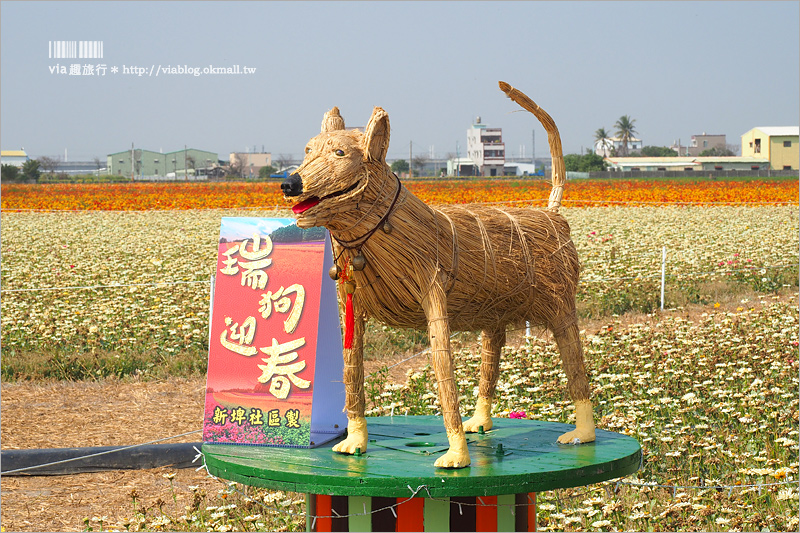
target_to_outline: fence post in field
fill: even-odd
[[[665,303],[665,278],[666,256],[666,246],[663,246],[662,251],[661,279],[660,308],[663,312]]]

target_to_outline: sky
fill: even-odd
[[[501,79],[527,94],[556,120],[566,154],[590,149],[597,128],[612,132],[619,117],[629,114],[644,145],[668,146],[680,139],[684,146],[696,134],[726,134],[728,144],[740,145],[740,135],[758,126],[796,126],[800,121],[800,1],[643,2],[493,1],[224,2],[220,1],[136,2],[108,1],[0,1],[0,143],[4,151],[24,148],[31,157],[49,155],[79,162],[136,147],[167,152],[189,147],[217,152],[222,160],[232,151],[264,151],[300,159],[307,140],[319,132],[322,115],[338,105],[348,127],[365,126],[375,105],[388,111],[391,127],[390,161],[415,155],[465,156],[467,131],[479,115],[486,126],[502,128],[507,157],[548,157],[546,133],[533,116],[519,108],[497,89]],[[103,58],[52,58],[54,41],[101,41]],[[80,65],[81,75],[69,75],[71,65]],[[172,73],[180,68],[200,75]],[[216,69],[236,69],[233,73],[217,73]],[[85,64],[94,67],[94,74],[86,74]]]

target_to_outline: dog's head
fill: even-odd
[[[297,225],[302,228],[327,225],[337,214],[347,211],[350,205],[355,206],[367,186],[369,175],[366,165],[377,163],[384,166],[389,142],[390,127],[387,113],[381,107],[375,107],[364,132],[346,129],[338,108],[334,107],[323,117],[321,133],[309,141],[305,149],[305,157],[300,167],[280,185],[286,197],[298,200],[292,209],[297,220]]]

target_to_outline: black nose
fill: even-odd
[[[295,173],[296,174],[292,174],[281,183],[281,188],[285,196],[291,197],[300,195],[303,191],[303,186],[301,176]]]

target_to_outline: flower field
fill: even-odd
[[[797,297],[779,303],[768,297],[762,302],[743,302],[734,312],[708,312],[693,320],[674,315],[658,319],[649,318],[625,328],[612,319],[599,333],[586,335],[586,353],[599,427],[633,436],[643,445],[644,463],[639,473],[622,480],[583,489],[547,492],[540,495],[539,529],[557,531],[723,531],[796,530],[798,526],[798,352]],[[536,341],[504,351],[495,412],[499,416],[575,423],[558,354],[552,343]],[[373,401],[373,414],[433,414],[439,409],[432,369],[410,374],[406,385],[387,385],[387,391]],[[456,355],[456,375],[462,394],[462,410],[474,408],[480,366],[479,343]]]
[[[798,255],[800,226],[797,180],[706,182],[569,182],[568,189],[565,209],[582,264],[578,298],[581,320],[595,325],[583,334],[598,427],[635,436],[641,444],[646,458],[639,473],[616,482],[540,494],[539,527],[543,530],[789,531],[798,529]],[[206,371],[210,280],[213,273],[222,216],[289,216],[281,197],[269,196],[271,184],[205,184],[66,186],[3,186],[0,322],[3,381],[27,379],[93,379],[111,376],[199,375]],[[552,344],[536,338],[505,350],[495,415],[570,422],[571,411],[557,352]],[[436,414],[438,407],[431,370],[425,366],[404,384],[387,382],[385,371],[372,375],[366,387],[371,414]],[[506,202],[546,198],[549,183],[508,181],[458,188],[462,182],[413,182],[408,185],[429,202],[459,201]],[[258,505],[240,501],[240,510],[230,506],[235,490],[226,502],[207,502],[215,511],[180,517],[160,516],[149,526],[174,530],[222,530],[278,527]],[[480,342],[462,341],[455,360],[464,411],[474,405]],[[250,491],[267,504],[293,497]],[[665,309],[659,313],[662,265],[665,272]],[[279,527],[302,528],[300,519]]]
[[[2,210],[166,210],[271,207],[286,206],[278,181],[250,183],[167,183],[2,185]],[[646,205],[663,203],[694,204],[730,204],[749,203],[772,204],[798,204],[798,187],[796,179],[749,180],[610,180],[573,180],[568,184],[564,206],[591,206],[627,204]],[[545,205],[551,187],[549,182],[541,180],[487,179],[431,180],[410,181],[405,184],[414,193],[430,204],[503,202]]]
[[[187,364],[197,372],[205,369],[210,281],[214,265],[221,216],[287,216],[274,211],[185,210],[179,211],[121,212],[98,211],[3,213],[2,224],[2,370],[4,379],[26,378],[33,358],[52,358],[41,377],[81,378],[146,371],[177,371]],[[650,312],[660,305],[660,276],[663,248],[667,247],[665,307],[691,303],[712,304],[738,291],[775,292],[787,286],[798,286],[798,214],[796,206],[748,207],[669,207],[655,208],[620,207],[565,209],[583,265],[578,297],[581,315],[588,318],[633,311]],[[92,354],[90,368],[82,359],[80,354]],[[142,346],[153,347],[144,354]]]

